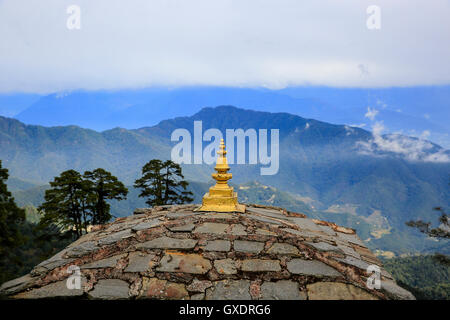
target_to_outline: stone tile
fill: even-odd
[[[205,251],[215,251],[226,252],[230,251],[231,247],[231,245],[230,241],[226,240],[211,240],[213,241],[208,241],[206,247],[205,246]]]
[[[197,243],[197,240],[191,239],[180,239],[163,236],[163,237],[156,238],[152,240],[142,243],[136,245],[136,248],[153,249],[193,249]]]
[[[213,213],[204,213],[199,217],[202,219],[225,219],[223,220],[235,219],[238,217],[233,214],[229,213],[221,213],[215,212]]]
[[[160,225],[164,222],[157,219],[153,219],[149,221],[144,221],[140,223],[139,223],[132,227],[132,230],[136,232],[139,231],[149,229]]]
[[[110,300],[123,299],[128,299],[129,295],[129,284],[125,281],[117,279],[104,279],[98,281],[93,290],[88,293],[91,298],[96,299]]]
[[[322,230],[319,225],[318,225],[311,220],[312,219],[304,218],[291,218],[292,221],[301,229],[313,231],[322,231]]]
[[[67,284],[67,279],[61,281],[55,282],[45,286],[35,289],[28,291],[23,292],[15,296],[15,298],[22,299],[40,299],[45,298],[66,297],[71,297],[80,296],[84,294],[83,288],[85,281],[85,279],[82,280],[82,284],[80,289],[68,289]]]
[[[330,236],[336,236],[336,232],[330,227],[329,226],[317,225],[319,227],[320,231]]]
[[[362,289],[349,284],[340,283],[336,282],[316,282],[318,283],[308,284],[307,287],[308,299],[311,300],[378,300],[377,297]]]
[[[299,287],[298,283],[293,281],[287,280],[281,280],[276,282],[264,282],[261,286],[261,299],[264,300],[306,300],[306,293],[299,291]]]
[[[381,288],[391,299],[408,300],[416,300],[414,296],[408,291],[404,289],[399,286],[393,281],[386,280],[386,281],[382,280],[381,283]]]
[[[235,263],[235,261],[231,259],[224,259],[220,260],[215,260],[214,262],[214,266],[218,273],[220,274],[224,274],[228,275],[235,274],[237,273],[237,269]]]
[[[230,233],[233,235],[247,235],[246,229],[243,225],[239,224],[235,224],[231,226],[233,227],[232,228]]]
[[[67,251],[66,255],[70,258],[76,258],[90,253],[98,249],[99,249],[95,241],[86,241],[88,242],[84,242],[77,246],[71,248]]]
[[[0,289],[0,293],[5,294],[11,294],[25,289],[31,286],[35,280],[35,278],[31,277],[32,276],[28,274],[23,276],[6,282],[1,285]]]
[[[220,234],[225,234],[225,232],[229,226],[228,224],[218,223],[214,223],[206,222],[195,228],[194,233],[201,233]]]
[[[204,274],[209,271],[212,267],[210,261],[197,254],[167,253],[161,260],[160,265],[157,269],[157,271],[164,272],[179,272],[197,274]]]
[[[321,251],[330,251],[339,252],[343,253],[341,249],[337,246],[332,245],[326,242],[306,242],[308,245],[313,247]]]
[[[178,300],[190,298],[184,284],[170,282],[166,280],[162,280],[155,278],[144,278],[141,293],[139,298],[158,299],[171,299]]]
[[[348,234],[340,232],[337,232],[337,235],[339,239],[344,241],[359,245],[360,246],[365,247],[366,245],[361,241],[357,235],[353,234]]]
[[[205,294],[203,293],[197,293],[199,294],[195,294],[190,297],[190,300],[204,300],[205,296]]]
[[[342,252],[346,255],[351,256],[355,258],[359,259],[361,258],[359,254],[352,248],[346,245],[339,243],[337,243],[337,245]]]
[[[283,220],[290,221],[291,217],[284,215],[279,211],[274,209],[253,208],[252,207],[246,209],[249,212],[258,214],[274,218]]]
[[[203,293],[205,290],[213,285],[211,281],[207,280],[202,280],[194,279],[191,284],[189,284],[186,288],[188,291],[193,292],[199,292]]]
[[[150,254],[139,252],[133,252],[129,254],[129,261],[128,265],[125,269],[124,271],[127,272],[146,272],[150,270],[156,263],[152,260],[155,256],[154,254]]]
[[[289,228],[283,228],[284,231],[294,235],[299,236],[306,239],[310,239],[319,238],[320,236],[320,234],[315,233],[304,230],[301,231]]]
[[[340,262],[342,262],[348,265],[354,266],[363,270],[367,270],[367,268],[370,264],[364,261],[350,256],[346,256],[345,258],[333,258],[336,260]]]
[[[273,224],[276,225],[282,225],[282,223],[278,221],[274,220],[270,218],[262,217],[251,214],[246,214],[245,217],[262,222],[267,223]]]
[[[80,268],[82,269],[86,269],[105,268],[112,268],[116,266],[118,260],[119,260],[127,255],[128,254],[120,254],[122,255],[118,255],[92,262],[81,266]]]
[[[287,263],[287,268],[290,273],[295,274],[300,274],[318,276],[342,276],[339,272],[333,268],[319,261],[315,260],[293,259]]]
[[[256,230],[256,234],[263,235],[272,236],[276,236],[278,235],[274,232],[267,230],[259,228]]]
[[[298,249],[294,246],[289,244],[283,243],[274,243],[269,249],[267,252],[270,254],[285,255],[299,255],[300,253]]]
[[[252,272],[276,272],[281,271],[281,267],[279,261],[280,260],[273,260],[253,259],[242,260],[241,270],[243,271]]]
[[[131,229],[127,229],[122,231],[113,233],[107,236],[100,239],[99,238],[98,244],[102,246],[105,245],[109,245],[117,242],[125,238],[131,237],[132,233]]]
[[[171,213],[167,213],[166,216],[167,218],[173,220],[171,219],[176,219],[191,216],[197,215],[200,213],[198,212],[169,212]]]
[[[253,253],[257,254],[261,252],[264,248],[264,243],[262,242],[249,241],[241,240],[235,240],[233,246],[235,251],[249,253]]]
[[[190,232],[194,229],[195,225],[192,223],[188,223],[190,224],[187,224],[179,226],[168,227],[169,230],[173,232]]]
[[[29,273],[33,276],[38,276],[56,268],[63,266],[70,263],[75,260],[73,258],[69,258],[67,259],[62,257],[67,253],[65,252],[69,251],[66,249],[62,251],[61,251],[52,257],[44,261],[43,261],[33,268],[31,272]]]
[[[206,294],[205,299],[208,300],[252,300],[249,292],[250,282],[249,280],[224,280],[215,282],[213,287],[206,289]]]

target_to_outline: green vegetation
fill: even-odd
[[[150,206],[173,204],[180,204],[192,202],[194,200],[192,192],[187,190],[188,182],[184,180],[184,175],[183,177],[181,166],[170,160],[164,162],[157,159],[153,159],[144,165],[142,169],[142,177],[136,180],[134,186],[136,188],[140,188],[141,190],[139,197],[147,198],[146,203]]]
[[[8,171],[6,168],[2,168],[2,163],[0,159],[0,274],[7,273],[8,263],[16,258],[14,256],[10,251],[24,242],[24,239],[20,232],[20,227],[25,219],[25,211],[17,206],[7,187],[6,182],[8,178]]]
[[[45,191],[45,202],[40,205],[38,210],[44,214],[39,224],[41,228],[53,229],[55,233],[73,233],[76,238],[81,237],[83,233],[87,233],[87,226],[93,224],[102,224],[107,222],[111,219],[110,210],[110,206],[105,201],[105,199],[123,200],[126,196],[128,191],[122,183],[108,172],[100,168],[92,172],[88,171],[83,176],[78,172],[74,170],[64,171],[49,184],[51,188]]]
[[[400,285],[413,293],[417,299],[450,300],[450,266],[439,263],[433,256],[427,256],[414,256],[402,258],[395,258],[384,261],[384,266],[388,272],[390,272]]]

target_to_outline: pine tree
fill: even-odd
[[[434,210],[440,213],[439,221],[440,225],[434,228],[431,227],[431,222],[425,222],[421,220],[411,221],[406,222],[406,225],[416,228],[421,232],[432,238],[441,239],[450,239],[450,218],[447,214],[442,207],[435,207]],[[438,262],[445,265],[450,266],[450,257],[444,254],[436,253],[433,258]]]
[[[83,180],[80,173],[74,170],[69,170],[63,172],[50,183],[51,189],[45,191],[45,201],[38,209],[43,215],[40,223],[41,227],[48,227],[52,225],[56,227],[59,232],[72,232],[77,239],[83,234],[83,230],[87,233],[87,227],[90,217],[89,208],[93,205],[89,193],[92,188],[92,182]]]
[[[153,159],[144,165],[142,169],[142,177],[135,181],[134,187],[142,189],[139,197],[144,197],[148,198],[146,202],[149,206],[153,206],[171,204],[179,204],[193,202],[192,193],[193,192],[187,191],[188,182],[184,180],[184,175],[183,177],[181,166],[170,160],[164,162],[157,159]]]
[[[103,224],[108,222],[112,217],[110,213],[110,206],[106,201],[106,199],[125,200],[129,190],[114,176],[109,172],[101,168],[99,168],[92,171],[86,171],[84,174],[84,179],[91,182],[91,185],[90,202],[94,204],[92,210],[92,224]]]
[[[25,211],[17,206],[11,194],[7,188],[6,181],[9,175],[7,169],[2,167],[2,163],[0,159],[0,254],[1,260],[5,259],[8,256],[11,249],[21,244],[24,240],[19,231],[20,226],[25,220]]]

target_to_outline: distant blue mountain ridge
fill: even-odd
[[[412,136],[423,136],[436,143],[450,149],[450,86],[440,86],[372,89],[358,88],[306,87],[291,87],[279,90],[273,90],[261,88],[241,88],[200,86],[199,87],[163,88],[151,88],[135,90],[99,91],[77,91],[56,93],[40,97],[32,96],[25,98],[18,93],[17,98],[21,107],[10,108],[14,96],[9,95],[8,102],[4,104],[0,94],[0,115],[13,116],[24,123],[48,126],[77,125],[81,127],[101,131],[117,127],[132,129],[155,125],[165,119],[191,115],[204,107],[213,107],[219,105],[232,105],[259,111],[286,112],[331,123],[365,127],[369,131],[376,121],[382,122],[386,132],[397,132]],[[372,119],[365,116],[369,107],[375,112],[376,116]],[[24,107],[24,101],[30,101],[29,107]]]

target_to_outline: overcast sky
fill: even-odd
[[[44,93],[76,89],[106,89],[144,87],[154,85],[207,85],[284,87],[291,85],[317,85],[369,87],[450,84],[450,0],[419,1],[411,0],[338,0],[321,1],[279,0],[28,0],[0,0],[0,92],[18,91]],[[381,30],[369,30],[365,24],[369,16],[365,10],[374,3],[381,8]],[[81,8],[81,30],[70,30],[66,27],[68,16],[67,7],[75,4]]]

